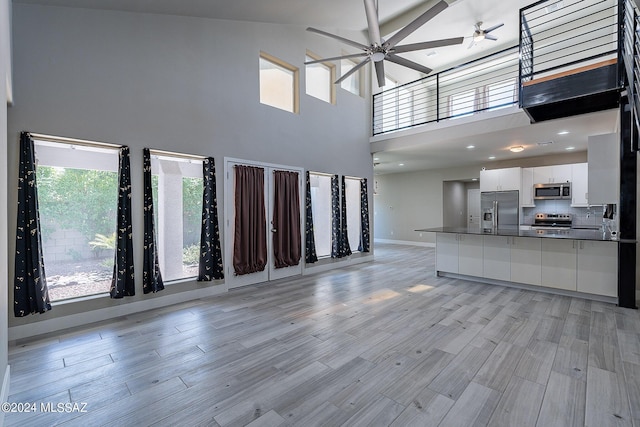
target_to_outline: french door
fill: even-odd
[[[304,214],[303,169],[294,167],[260,163],[235,159],[225,159],[225,281],[229,289],[302,274],[302,265],[304,261],[304,251],[302,237],[304,230]],[[281,171],[297,173],[297,218],[299,233],[290,243],[299,247],[300,258],[296,265],[286,266],[276,266],[276,254],[278,250],[274,245],[274,239],[280,238],[285,234],[285,230],[279,229],[274,220],[274,214],[281,218],[280,222],[282,226],[282,215],[275,198],[278,191],[282,194],[282,184],[276,184],[275,171]],[[262,181],[260,185],[254,186],[252,194],[247,193],[240,187],[247,185],[235,175],[237,167],[248,167],[258,173]],[[238,260],[244,256],[254,259],[249,264],[259,264],[256,268],[248,269],[252,272],[244,272]],[[245,230],[249,228],[253,237],[246,237],[243,230],[236,233],[236,222],[238,214],[242,216],[238,227]],[[235,190],[240,190],[242,200],[239,204],[244,212],[236,212],[236,195],[239,193]],[[261,217],[260,209],[264,209],[264,218]],[[237,244],[244,247],[238,251]],[[267,253],[262,252],[263,244]],[[248,210],[247,203],[252,207]],[[286,239],[290,239],[288,233]]]

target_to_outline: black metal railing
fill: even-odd
[[[373,95],[373,135],[396,131],[446,119],[461,117],[482,111],[492,110],[516,104],[518,100],[518,46],[510,48],[430,76]]]
[[[520,70],[520,81],[525,82],[570,70],[579,65],[586,65],[610,59],[617,59],[618,45],[618,22],[619,12],[617,0],[590,1],[586,0],[542,0],[520,10],[520,35],[521,47]]]
[[[632,109],[632,116],[636,127],[640,130],[640,120],[638,116],[640,112],[640,12],[632,0],[626,0],[624,4],[623,38],[621,55],[623,59],[626,82],[627,92]],[[637,146],[637,141],[634,141],[634,146]]]

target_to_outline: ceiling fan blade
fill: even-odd
[[[490,32],[494,30],[503,26],[504,24],[505,23],[500,23],[484,30],[485,34]]]
[[[384,87],[386,78],[384,70],[384,61],[380,61],[378,62],[374,62],[376,73],[379,88],[380,87]]]
[[[433,18],[448,7],[447,1],[442,0],[425,12],[413,21],[393,35],[385,44],[385,46],[391,48],[393,47],[420,27]]]
[[[417,63],[393,54],[388,54],[385,59],[400,65],[407,67],[425,74],[430,74],[432,71],[432,69]]]
[[[381,45],[381,38],[378,15],[377,9],[375,4],[375,0],[364,0],[365,11],[368,24],[368,29],[369,33],[370,43],[373,44]]]
[[[361,57],[365,57],[369,54],[365,53],[359,53],[357,54],[352,54],[340,56],[308,61],[303,64],[308,65],[310,65],[320,63],[351,58]]]
[[[497,37],[490,34],[485,34],[485,39],[488,40],[497,41],[498,39]]]
[[[338,36],[315,28],[309,27],[306,31],[312,32],[332,38],[354,47],[365,50],[367,50],[369,47],[357,42]]]
[[[369,57],[364,60],[350,69],[348,72],[343,75],[337,80],[336,79],[335,84],[339,84],[368,63],[369,61],[370,63],[370,57]]]
[[[458,37],[454,38],[444,39],[418,43],[403,45],[394,47],[393,50],[394,53],[400,53],[433,48],[448,46],[453,45],[462,44],[464,40],[464,37]]]

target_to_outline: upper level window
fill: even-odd
[[[165,282],[198,276],[202,214],[203,186],[203,162],[201,158],[151,150],[151,167],[156,221],[158,250],[160,269]]]
[[[36,170],[44,261],[50,300],[56,301],[109,292],[113,270],[116,240],[116,223],[118,188],[118,150],[99,146],[81,145],[34,140],[37,163]]]
[[[488,94],[488,105],[489,109],[495,109],[509,106],[517,100],[517,88],[515,80],[510,80],[508,81],[504,81],[489,85],[487,89]]]
[[[362,96],[362,78],[361,74],[362,72],[362,68],[352,74],[340,83],[342,88],[358,96]],[[340,61],[341,73],[342,76],[352,70],[357,64],[357,63],[349,59],[344,59]]]
[[[260,102],[289,112],[298,113],[298,69],[289,64],[261,51],[259,62],[260,68]]]
[[[309,95],[329,103],[335,104],[335,91],[333,83],[335,79],[335,66],[328,63],[317,63],[315,64],[310,64],[305,66],[306,74],[306,93]],[[306,62],[316,60],[320,58],[310,53],[307,53],[306,58]]]
[[[465,117],[473,114],[474,108],[475,95],[475,91],[471,90],[473,91],[464,92],[452,95],[450,99],[450,115],[453,118]]]

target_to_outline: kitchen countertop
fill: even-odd
[[[491,235],[515,237],[529,237],[546,238],[563,239],[586,240],[594,241],[635,242],[635,240],[612,240],[609,232],[604,233],[600,230],[586,229],[552,230],[535,230],[514,228],[510,229],[502,229],[495,231],[485,231],[479,228],[457,227],[438,227],[434,228],[420,229],[414,231],[421,232],[452,233],[457,234],[487,235]]]

